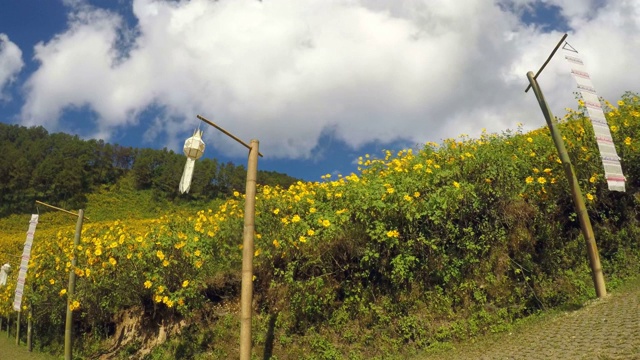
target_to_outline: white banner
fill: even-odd
[[[571,73],[577,84],[577,88],[582,96],[587,112],[592,124],[602,161],[609,190],[618,191],[625,191],[625,177],[622,170],[619,157],[617,154],[611,134],[600,101],[582,60],[577,51],[566,43],[563,47],[565,60],[569,63],[571,69]]]
[[[38,221],[38,214],[32,214],[28,231],[23,251],[18,277],[13,307],[14,310],[19,312],[21,309],[21,305],[24,288],[26,277],[34,235]]]

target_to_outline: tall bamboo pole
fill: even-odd
[[[594,235],[588,214],[575,172],[571,163],[561,135],[556,126],[555,120],[533,73],[530,71],[527,76],[550,130],[552,138],[559,154],[565,173],[569,183],[575,208],[579,221],[583,236],[585,240],[596,293],[599,298],[606,296],[606,288],[596,243]]]
[[[32,342],[32,330],[33,326],[32,325],[32,321],[33,313],[31,304],[29,304],[28,318],[27,321],[27,348],[29,352],[31,352],[33,343]]]
[[[20,344],[20,328],[21,312],[19,311],[17,312],[16,331],[16,339],[15,344],[18,345]]]
[[[76,254],[78,245],[79,245],[83,222],[84,214],[83,208],[78,211],[78,218],[76,226],[73,246],[72,253],[71,266],[69,274],[69,283],[67,293],[67,301],[64,344],[65,344],[64,356],[65,360],[72,360],[72,318],[71,301],[74,296],[76,278],[75,275],[75,268],[77,264],[77,258]]]
[[[255,202],[257,175],[257,168],[258,158],[263,156],[259,151],[259,141],[255,139],[251,140],[250,145],[245,143],[240,139],[213,122],[197,114],[198,119],[214,127],[249,149],[246,185],[245,198],[243,241],[242,272],[241,281],[241,322],[240,345],[240,360],[250,360],[252,344],[251,339],[251,326],[253,287],[253,268],[254,246],[255,220]]]
[[[242,271],[241,296],[241,323],[240,346],[240,360],[251,360],[251,325],[253,285],[253,268],[254,246],[255,220],[255,204],[257,173],[257,168],[259,144],[258,140],[252,139],[251,143],[248,161],[245,198],[244,221],[243,244]]]

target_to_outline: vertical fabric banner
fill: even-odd
[[[577,87],[581,95],[588,113],[594,132],[602,161],[609,190],[625,192],[625,177],[622,170],[619,157],[616,151],[612,136],[599,99],[583,61],[576,50],[567,43],[563,46],[564,56],[571,69],[571,73],[577,84]]]
[[[15,296],[13,304],[13,309],[19,312],[21,309],[21,305],[22,299],[26,277],[34,235],[38,221],[38,214],[32,214],[28,231],[21,260],[17,283],[16,288]]]

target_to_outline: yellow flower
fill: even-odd
[[[168,260],[164,259],[166,260],[163,260],[162,264],[165,268],[166,267],[170,264]]]
[[[197,260],[195,264],[196,268],[200,268],[202,266],[203,262],[202,260]]]
[[[80,307],[80,305],[79,301],[75,300],[69,305],[69,309],[72,311],[74,311]]]
[[[453,184],[454,187],[459,188],[460,186],[460,184],[458,182],[454,181]]]
[[[389,237],[398,238],[399,236],[399,232],[396,230],[391,230],[386,233],[386,235]]]
[[[280,210],[281,209],[277,208],[273,210],[273,213],[277,215],[280,211]]]
[[[298,222],[302,219],[297,215],[294,215],[291,221],[291,222],[296,223],[294,222]]]
[[[412,197],[408,195],[404,195],[403,199],[404,197],[404,201],[405,200],[409,202],[410,202],[414,199]]]
[[[160,250],[159,249],[156,253],[156,255],[160,260],[164,260],[165,256],[164,253]]]
[[[594,176],[592,176],[589,180],[590,183],[595,183],[596,181],[596,177]]]
[[[154,300],[157,304],[158,303],[162,302],[162,296],[160,295],[156,295],[154,296]]]
[[[631,139],[630,137],[626,137],[626,140],[625,138],[624,142],[626,145],[630,145],[632,140]]]
[[[280,246],[280,244],[278,240],[276,239],[274,239],[272,243],[273,243],[274,247],[279,248]]]
[[[387,193],[392,194],[393,194],[395,190],[392,188],[390,187],[386,189]]]
[[[542,184],[546,183],[546,179],[543,177],[539,177],[537,180],[538,183]]]
[[[185,288],[189,285],[189,280],[184,280],[182,284],[182,287]]]
[[[241,194],[237,191],[234,191],[233,193],[234,197],[239,197],[240,195]]]
[[[592,194],[588,193],[587,192],[586,197],[589,201],[593,201],[594,200],[594,196]]]
[[[614,133],[617,132],[618,128],[616,125],[612,125],[610,128],[612,133],[613,131]]]
[[[102,250],[99,246],[98,249],[97,247],[94,253],[96,256],[100,256],[102,254]]]
[[[307,240],[305,236],[301,236],[300,235],[299,240],[301,243],[305,243]]]
[[[527,140],[530,144],[531,143],[533,142],[533,139],[530,137],[528,137]]]
[[[315,231],[313,229],[309,229],[308,231],[307,229],[307,233],[310,237],[311,236],[315,235]]]
[[[528,185],[529,184],[533,182],[534,181],[533,177],[529,176],[525,179],[525,181]]]
[[[322,220],[322,225],[325,227],[329,227],[331,224],[329,220],[325,219],[326,220]]]
[[[256,249],[254,252],[254,257],[256,257],[260,255],[261,251],[260,249]]]
[[[49,282],[52,286],[53,285],[55,284],[55,280],[54,279],[50,279]]]
[[[623,106],[624,105],[624,101],[620,100],[619,99],[617,103],[619,106]]]
[[[201,251],[198,249],[196,249],[196,251],[194,253],[195,256],[199,257],[201,255]]]
[[[152,286],[152,282],[148,280],[147,279],[144,283],[144,287],[148,289],[149,288]]]
[[[60,297],[61,296],[65,295],[67,291],[66,289],[62,289],[59,293]]]
[[[160,294],[162,294],[164,292],[165,288],[164,286],[159,286],[157,289],[157,293]]]
[[[549,174],[552,170],[550,168],[546,168],[542,171],[545,173]]]
[[[115,266],[117,263],[116,259],[115,259],[112,257],[109,258],[109,263],[113,266]]]
[[[311,207],[309,210],[309,213],[312,214],[316,212],[317,211],[315,207]]]
[[[420,196],[420,192],[416,192],[418,191],[414,192],[413,196],[417,198],[418,197]]]

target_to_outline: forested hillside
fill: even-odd
[[[42,126],[28,128],[17,125],[0,124],[0,217],[13,213],[27,213],[33,211],[34,199],[71,208],[81,208],[86,205],[87,195],[99,185],[113,185],[123,176],[129,174],[134,178],[136,188],[141,190],[152,189],[157,198],[172,200],[205,200],[227,197],[235,191],[243,192],[245,187],[246,171],[245,167],[206,158],[198,161],[189,194],[179,195],[178,187],[186,156],[166,149],[158,150],[147,148],[141,149],[106,143],[101,140],[83,140],[78,137],[63,133],[49,133]],[[287,187],[297,180],[285,174],[268,171],[259,171],[258,180],[260,184]]]

